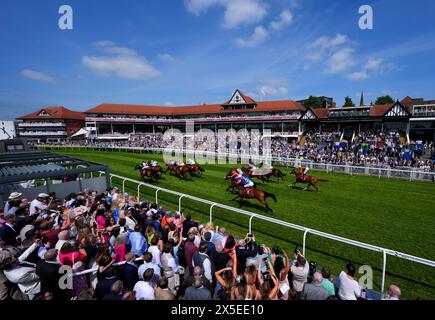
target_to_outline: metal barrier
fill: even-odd
[[[213,222],[213,208],[216,207],[227,210],[250,217],[248,229],[250,234],[252,230],[252,221],[254,218],[283,226],[303,232],[302,249],[303,254],[305,255],[307,238],[308,234],[316,235],[328,239],[373,251],[382,253],[383,257],[381,291],[384,292],[385,286],[386,269],[387,255],[418,263],[426,266],[435,267],[435,261],[433,261],[393,250],[349,239],[312,229],[259,214],[236,208],[226,205],[203,199],[194,196],[167,189],[154,186],[154,185],[128,178],[115,174],[111,174],[111,181],[115,178],[120,180],[120,185],[122,185],[122,191],[125,192],[125,183],[128,182],[133,183],[138,185],[137,190],[138,199],[140,199],[140,187],[145,187],[156,190],[155,197],[156,203],[158,203],[158,192],[163,192],[177,196],[178,196],[178,207],[181,212],[182,205],[181,198],[189,199],[204,204],[210,205],[210,222]]]
[[[293,166],[302,165],[308,167],[313,170],[323,171],[329,173],[343,173],[351,175],[357,175],[374,176],[380,178],[388,178],[405,179],[411,181],[428,181],[435,182],[435,172],[431,172],[416,168],[408,168],[398,169],[374,167],[367,167],[325,163],[319,163],[312,161],[306,161],[295,158],[276,156],[272,156],[271,159],[273,163],[285,166]],[[55,150],[66,149],[90,150],[107,151],[118,151],[148,153],[161,153],[165,150],[162,148],[153,148],[131,147],[88,147],[72,145],[58,146],[41,145],[42,148],[51,148]],[[255,162],[261,162],[265,160],[264,156],[249,155],[229,153],[225,156],[229,159],[237,159],[238,162],[247,162],[248,159],[252,159]],[[214,152],[201,151],[203,155],[215,156],[215,159],[222,156],[220,153]],[[199,152],[194,150],[177,150],[185,155],[188,154],[192,155]]]

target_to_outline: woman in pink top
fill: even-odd
[[[81,248],[78,251],[75,246],[69,242],[65,242],[62,247],[59,253],[59,260],[62,265],[67,265],[73,268],[73,272],[78,272],[82,271],[86,269],[85,262],[87,255],[85,249]],[[80,293],[88,288],[87,280],[85,275],[78,276],[73,276],[73,288],[72,292],[74,297],[78,296]]]
[[[126,243],[128,239],[128,234],[129,233],[126,232],[119,234],[117,238],[116,237],[115,250],[115,254],[113,258],[114,263],[121,262],[125,260],[125,255],[127,252]]]

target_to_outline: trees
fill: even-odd
[[[391,103],[394,103],[394,101],[392,97],[388,95],[384,95],[386,96],[382,96],[378,97],[375,103],[375,104],[379,105],[383,105]]]
[[[307,108],[320,108],[321,106],[321,100],[317,97],[311,96],[304,102],[304,106]]]
[[[345,99],[344,107],[354,107],[355,105],[352,100],[349,96],[346,96]]]

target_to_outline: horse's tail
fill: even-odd
[[[317,179],[318,182],[329,182],[329,180],[323,179]]]
[[[276,197],[273,193],[269,193],[265,191],[263,191],[266,197],[270,197],[275,201],[273,202],[277,202],[277,198]]]

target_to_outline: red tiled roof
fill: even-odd
[[[16,118],[22,120],[34,120],[32,119],[39,120],[47,119],[68,120],[85,120],[86,115],[82,112],[72,111],[64,107],[60,106],[59,107],[55,106],[51,106],[49,107],[43,108],[36,112],[35,112]],[[38,115],[44,111],[49,114],[47,116]]]
[[[414,100],[414,99],[409,96],[408,96],[403,99],[401,101],[402,104],[412,104]]]
[[[282,111],[303,111],[306,109],[300,104],[290,100],[282,100],[280,101],[270,101],[258,102],[255,109],[224,110],[221,104],[209,104],[190,106],[167,107],[159,106],[133,105],[103,103],[94,108],[85,111],[85,113],[112,114],[143,115],[171,116],[176,115],[189,115],[212,114],[242,113]]]
[[[316,115],[316,117],[320,119],[324,119],[328,118],[329,114],[329,109],[321,108],[311,108],[312,112]]]
[[[377,117],[381,117],[385,115],[394,104],[392,103],[388,103],[390,104],[380,105],[373,105],[370,110],[370,116]]]

